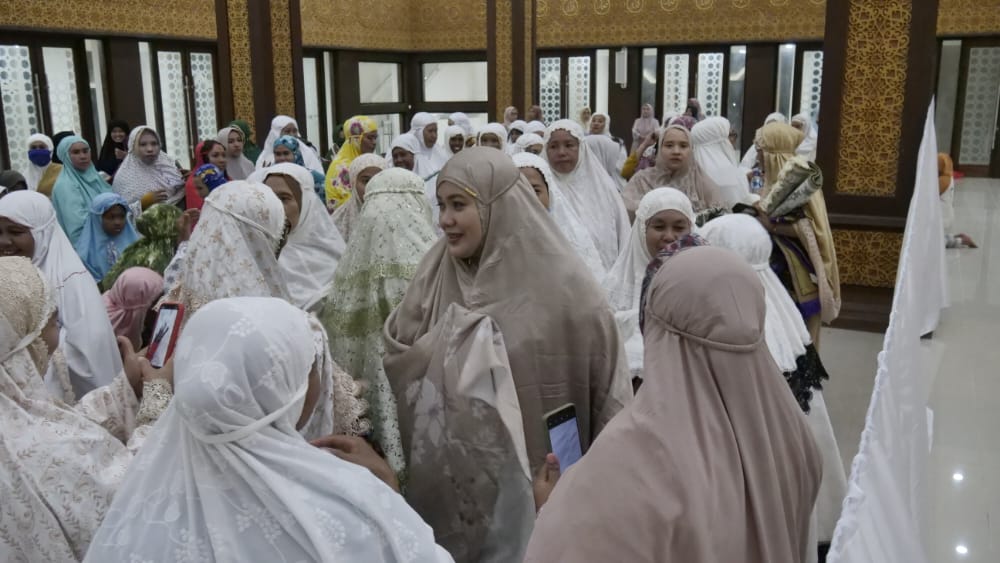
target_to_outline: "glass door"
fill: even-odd
[[[538,97],[545,122],[549,123],[564,118],[579,120],[581,110],[586,107],[594,109],[595,95],[595,58],[593,52],[579,52],[554,54],[538,57]]]
[[[707,51],[691,50],[680,51],[672,50],[664,50],[662,56],[662,66],[659,83],[661,106],[658,111],[658,115],[668,112],[684,113],[689,98],[697,98],[701,104],[703,113],[707,116],[722,116],[726,107],[726,95],[728,87],[728,53],[724,51],[706,50]]]
[[[970,176],[981,176],[1000,177],[1000,99],[1000,40],[964,40],[958,97],[959,103],[959,115],[956,121],[953,146],[958,148],[956,166]]]

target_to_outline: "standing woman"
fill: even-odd
[[[397,399],[403,444],[408,454],[408,500],[435,529],[438,539],[459,561],[486,560],[496,550],[507,554],[505,561],[521,560],[525,529],[530,530],[534,519],[533,506],[526,515],[497,507],[498,498],[513,501],[521,486],[489,478],[498,465],[516,466],[519,460],[512,455],[498,461],[480,436],[498,431],[492,425],[485,434],[481,423],[487,406],[472,412],[456,412],[438,429],[436,413],[449,410],[462,389],[432,389],[427,375],[451,364],[437,346],[451,339],[441,333],[455,312],[489,316],[502,333],[502,347],[491,356],[474,357],[461,365],[488,365],[505,349],[512,385],[516,390],[502,409],[520,429],[511,431],[505,444],[522,444],[532,472],[543,466],[549,448],[543,414],[573,402],[583,451],[630,398],[627,372],[614,320],[599,287],[540,203],[532,188],[506,154],[493,149],[473,148],[460,152],[445,166],[437,181],[441,228],[446,232],[423,257],[402,301],[385,322],[385,370]],[[475,476],[459,477],[457,484],[441,478],[439,466],[422,461],[446,449],[433,435],[446,432],[448,451],[470,451],[458,463]],[[413,399],[416,389],[424,389],[428,404]],[[485,528],[500,535],[467,533]],[[518,482],[529,487],[528,473]],[[432,432],[430,441],[416,439]]]
[[[309,170],[301,166],[289,163],[281,163],[258,172],[251,176],[250,182],[259,182],[271,188],[283,205],[288,231],[278,259],[287,287],[290,302],[303,310],[314,311],[320,300],[330,292],[335,273],[346,245],[321,200],[314,196],[314,180]]]
[[[709,176],[719,188],[719,194],[725,209],[731,209],[738,203],[749,204],[749,182],[745,173],[738,168],[729,138],[731,126],[728,120],[722,117],[710,117],[696,124],[691,131],[691,138],[695,162],[703,172]]]
[[[364,115],[356,115],[347,120],[343,126],[343,133],[345,141],[328,169],[325,179],[325,200],[338,207],[344,205],[351,196],[349,166],[357,157],[374,152],[378,138],[378,129],[376,121]]]
[[[108,317],[96,284],[57,222],[52,203],[42,195],[35,192],[23,191],[10,194],[0,200],[0,255],[15,255],[27,257],[43,272],[50,285],[56,292],[61,346],[65,355],[74,396],[78,399],[92,390],[109,383],[122,369],[121,359]],[[56,396],[63,396],[59,383],[49,376],[46,382]],[[62,142],[71,145],[76,142],[70,137]]]
[[[365,188],[364,201],[352,236],[319,316],[330,336],[332,357],[357,380],[364,383],[376,442],[380,445],[391,468],[398,474],[406,467],[400,436],[396,401],[383,367],[384,343],[381,331],[386,318],[402,300],[421,260],[437,239],[431,220],[431,210],[424,196],[424,181],[412,173],[398,167],[377,174]]]
[[[78,240],[89,217],[91,203],[99,194],[111,192],[111,187],[102,179],[91,161],[90,145],[81,137],[73,135],[62,138],[58,146],[57,152],[64,164],[52,191],[52,203],[59,223],[72,245]]]
[[[113,178],[115,174],[125,158],[128,152],[127,139],[128,141],[129,128],[128,123],[123,120],[112,120],[109,124],[109,128],[103,143],[96,166],[98,170]]]
[[[629,219],[617,187],[590,149],[583,143],[584,135],[582,128],[573,120],[559,120],[549,126],[546,136],[546,158],[569,203],[589,231],[593,242],[599,252],[603,266],[610,269],[627,241],[629,230]]]
[[[191,172],[185,182],[185,208],[190,209],[201,209],[204,199],[199,194],[195,182],[196,176],[195,172],[205,164],[213,164],[228,178],[227,170],[228,160],[226,147],[220,142],[212,140],[207,140],[198,143],[195,149],[195,162]]]
[[[139,216],[144,209],[156,203],[177,204],[184,196],[184,181],[172,157],[163,152],[159,135],[150,127],[144,125],[134,128],[129,137],[129,152],[117,173],[113,183],[114,191],[125,198],[135,215]]]
[[[231,180],[244,180],[256,170],[253,163],[245,154],[245,136],[242,130],[234,125],[219,130],[216,141],[222,144],[225,149],[227,164],[222,168]]]
[[[244,120],[235,120],[230,123],[230,127],[235,127],[239,129],[243,136],[243,155],[252,163],[256,163],[261,151],[259,147],[255,144],[254,139],[253,132],[248,122]]]
[[[425,112],[419,112],[412,117],[410,133],[419,140],[419,151],[416,155],[416,172],[427,181],[438,173],[451,156],[450,151],[437,144],[438,135],[436,119],[433,115]],[[507,131],[504,130],[504,137]]]
[[[349,243],[353,231],[365,200],[367,184],[374,176],[386,168],[386,159],[374,153],[367,153],[353,160],[349,168],[351,197],[347,202],[336,209],[332,216],[333,222],[343,239]]]
[[[816,160],[816,155],[818,139],[818,132],[817,127],[811,117],[806,113],[801,113],[794,116],[791,120],[791,126],[803,132],[804,138],[802,142],[796,150],[796,154],[804,157],[812,161]]]
[[[28,138],[28,158],[30,162],[24,174],[29,191],[38,191],[50,198],[55,183],[62,169],[61,165],[53,162],[53,152],[55,148],[52,139],[42,133],[35,133]]]
[[[670,125],[664,129],[660,137],[660,143],[655,166],[635,173],[622,192],[629,214],[633,216],[644,194],[658,187],[669,186],[677,188],[689,198],[696,214],[723,205],[718,186],[700,167],[693,156],[690,132],[684,126]]]
[[[637,147],[644,139],[657,132],[660,126],[658,120],[654,114],[654,107],[647,103],[642,105],[640,118],[635,119],[632,130],[632,147]]]
[[[518,110],[515,106],[510,106],[504,109],[504,120],[502,125],[504,126],[505,130],[509,130],[512,124],[517,120],[519,116]]]

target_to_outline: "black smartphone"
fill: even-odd
[[[151,341],[147,350],[147,357],[154,368],[162,368],[172,355],[184,314],[184,307],[181,303],[167,302],[161,305],[153,330]]]
[[[582,450],[576,413],[574,405],[569,403],[543,415],[548,432],[551,450],[558,458],[561,471],[564,471],[582,458]]]

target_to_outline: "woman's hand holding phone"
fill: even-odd
[[[557,482],[561,475],[560,465],[557,456],[553,453],[549,453],[546,457],[545,461],[536,473],[533,483],[533,491],[536,508],[536,512],[541,510],[542,506],[546,503]]]
[[[142,352],[136,352],[129,338],[119,336],[117,340],[124,372],[138,400],[142,398],[143,382],[159,379],[166,380],[173,386],[173,361],[172,357],[161,369],[154,368]]]

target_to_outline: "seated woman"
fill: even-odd
[[[100,282],[119,259],[123,251],[140,238],[134,228],[130,210],[125,199],[114,193],[105,193],[96,197],[91,204],[91,215],[76,245],[75,249],[95,281]]]
[[[50,198],[55,183],[62,170],[62,165],[54,161],[56,147],[52,138],[40,133],[29,136],[27,143],[29,164],[24,174],[29,190],[38,191]]]
[[[181,210],[175,206],[163,204],[157,204],[146,210],[135,222],[135,228],[142,237],[127,248],[101,282],[100,287],[105,291],[113,287],[121,273],[132,267],[144,267],[162,275],[173,258],[180,238],[180,231],[177,225],[182,216]]]
[[[515,144],[515,154],[523,152],[535,155],[540,155],[543,153],[545,146],[544,139],[539,135],[532,133],[528,133],[518,138],[517,142]]]
[[[766,306],[765,331],[767,346],[803,411],[807,413],[807,419],[823,460],[823,475],[814,512],[814,543],[830,543],[847,493],[847,481],[839,449],[822,393],[822,383],[829,377],[812,343],[808,331],[792,300],[770,267],[769,263],[773,247],[769,235],[756,219],[745,214],[732,214],[709,221],[699,232],[713,245],[727,248],[741,255],[757,273],[764,287]]]
[[[488,123],[478,132],[477,139],[477,145],[481,147],[488,147],[497,149],[506,152],[507,138],[507,132],[503,124],[497,123]]]
[[[142,210],[158,203],[176,204],[184,198],[184,181],[174,159],[162,151],[162,144],[156,131],[147,126],[143,125],[133,129],[128,140],[129,152],[116,174],[113,183],[114,192],[125,198],[136,216],[141,215]]]
[[[460,125],[449,125],[445,130],[445,140],[451,154],[456,154],[465,148],[465,140],[466,138],[464,130]]]
[[[115,336],[128,338],[135,350],[143,348],[143,334],[154,305],[162,295],[164,286],[163,277],[155,271],[141,267],[133,267],[126,270],[117,279],[113,287],[102,295]]]
[[[438,539],[458,560],[478,560],[501,554],[518,561],[534,516],[532,510],[495,515],[497,503],[518,498],[521,484],[530,488],[529,467],[538,470],[550,449],[542,414],[573,403],[583,451],[630,398],[627,370],[614,320],[598,285],[539,202],[530,185],[507,155],[498,150],[478,147],[464,150],[448,162],[437,179],[441,226],[445,235],[425,254],[400,304],[386,320],[384,369],[396,397],[408,470],[407,499],[434,526]],[[484,422],[494,410],[476,402],[445,417],[455,395],[468,387],[442,388],[427,378],[442,371],[447,383],[463,365],[471,371],[494,362],[505,364],[491,375],[508,374],[500,388],[495,378],[474,388],[486,393],[499,388],[507,389],[496,425]],[[451,340],[446,318],[467,329],[459,334],[484,334],[479,342],[492,343],[489,354],[454,363],[441,353]],[[456,495],[455,484],[442,479],[437,458],[462,451],[462,443],[473,450],[457,466],[469,471]],[[509,481],[492,472],[519,464],[524,461],[520,477]],[[523,459],[512,454],[493,457],[495,452],[523,451]],[[460,321],[475,317],[477,329]],[[432,438],[439,431],[449,436],[443,440]],[[487,434],[498,442],[485,445]]]
[[[339,206],[332,215],[333,222],[345,242],[349,242],[351,234],[358,220],[365,198],[367,184],[377,174],[386,168],[386,159],[374,153],[366,153],[353,160],[349,168],[351,196],[346,204]]]
[[[313,195],[313,177],[307,169],[296,164],[282,163],[254,173],[249,181],[263,183],[271,189],[283,205],[288,229],[278,260],[287,288],[290,302],[306,311],[314,310],[329,292],[340,260],[346,246],[323,203]]]
[[[398,424],[396,402],[382,365],[384,350],[382,328],[385,320],[402,299],[420,261],[438,238],[431,221],[431,211],[424,196],[424,182],[412,172],[394,168],[378,173],[363,190],[365,202],[349,242],[319,316],[332,339],[331,352],[335,360],[365,386],[374,433],[373,438],[381,447],[391,468],[399,474],[405,465]],[[353,190],[361,187],[352,183]]]
[[[281,136],[273,145],[273,164],[289,163],[298,165],[309,171],[314,183],[313,191],[322,202],[326,203],[325,176],[307,167],[303,157],[304,153],[300,142],[296,137],[290,136]],[[311,151],[307,146],[306,151]]]
[[[322,351],[317,348],[314,325],[306,313],[277,298],[247,297],[216,300],[193,315],[178,340],[174,371],[175,390],[174,407],[169,409],[126,475],[88,551],[86,561],[98,562],[136,560],[269,561],[451,561],[435,544],[432,531],[397,493],[367,470],[311,445],[300,434],[319,402]]]
[[[270,131],[255,162],[255,168],[259,170],[280,162],[274,152],[275,144],[281,137],[288,136],[295,140],[297,144],[302,145],[301,157],[303,161],[301,165],[323,177],[321,184],[325,181],[325,171],[316,151],[302,139],[297,122],[293,117],[279,115],[272,119]]]
[[[59,224],[72,245],[77,242],[90,216],[90,206],[96,196],[113,191],[110,187],[100,176],[92,162],[92,156],[89,144],[82,138],[75,135],[69,135],[64,137],[57,147],[57,151],[64,164],[52,190],[51,201]]]
[[[214,140],[207,140],[198,143],[195,149],[195,162],[185,182],[185,208],[190,209],[201,209],[204,197],[201,193],[200,186],[197,185],[198,171],[205,165],[214,165],[228,181],[227,168],[228,162],[226,146]]]
[[[10,194],[0,200],[0,255],[27,257],[43,272],[49,285],[55,290],[58,306],[61,344],[66,360],[71,388],[67,390],[54,371],[47,374],[46,382],[54,395],[72,402],[98,387],[108,384],[122,367],[116,341],[96,284],[57,222],[55,212],[49,199],[36,192],[23,191]]]
[[[350,175],[349,168],[352,162],[357,158],[365,154],[373,154],[377,146],[378,136],[378,127],[376,121],[365,115],[354,115],[343,124],[342,131],[344,138],[344,143],[333,159],[327,171],[325,179],[325,200],[329,202],[331,206],[341,207],[349,200],[351,193]]]
[[[695,216],[688,198],[679,190],[668,187],[660,187],[646,194],[638,207],[628,243],[602,282],[617,323],[619,332],[624,343],[633,385],[637,386],[642,380],[643,359],[644,355],[642,335],[639,329],[639,311],[642,282],[651,261],[659,252],[694,229]]]
[[[245,134],[240,127],[232,125],[219,130],[215,140],[224,146],[227,163],[223,168],[231,180],[245,180],[254,172],[255,166],[244,153],[246,142]]]
[[[821,477],[821,459],[806,422],[765,345],[765,297],[758,277],[740,257],[725,249],[695,246],[666,259],[650,283],[645,309],[645,380],[633,403],[612,421],[576,466],[561,478],[539,515],[524,561],[529,563],[559,561],[588,562],[804,562],[808,548],[809,520]]]
[[[110,384],[87,395],[75,407],[49,396],[42,379],[60,343],[56,298],[42,273],[24,257],[0,257],[0,287],[4,287],[4,297],[0,302],[0,444],[0,493],[4,506],[0,514],[0,551],[8,561],[77,561],[82,559],[118,488],[133,455],[170,398],[169,374],[152,371],[148,363],[127,351],[126,371]]]

